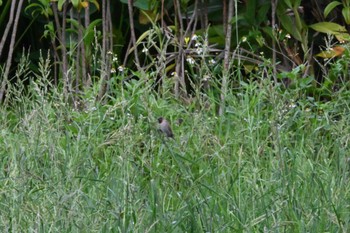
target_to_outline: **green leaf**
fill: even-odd
[[[45,28],[42,38],[46,38],[55,39],[55,31],[54,27],[53,22],[50,22],[43,27]]]
[[[269,14],[268,13],[271,7],[271,4],[267,2],[265,2],[265,3],[259,6],[258,7],[258,12],[256,18],[258,19],[256,19],[258,23],[258,25],[262,24],[262,23],[266,22],[266,21],[269,16]]]
[[[316,31],[333,35],[338,39],[338,41],[342,42],[346,41],[350,41],[350,36],[345,28],[345,27],[335,23],[329,22],[322,22],[314,24],[313,24],[309,26],[311,28]]]
[[[78,8],[80,1],[81,0],[71,0],[72,4],[73,4],[74,8]]]
[[[310,87],[311,83],[312,84],[314,80],[315,79],[311,76],[308,77],[299,79],[299,84],[301,88],[305,88]]]
[[[90,46],[91,46],[94,39],[94,29],[97,25],[101,24],[102,20],[101,19],[97,19],[95,20],[89,24],[89,25],[85,30],[84,35],[84,39],[85,45]]]
[[[349,25],[350,23],[350,7],[344,7],[342,10],[342,14],[347,25]]]
[[[244,15],[246,20],[250,25],[254,25],[256,21],[256,15],[255,15],[257,4],[256,0],[250,0],[248,5],[247,3],[246,6],[246,13]]]
[[[285,14],[281,14],[280,16],[279,14],[279,18],[282,24],[283,28],[285,28],[291,36],[295,38],[296,40],[301,41],[302,41],[302,36],[300,31],[296,28],[295,23],[290,16],[289,16]]]
[[[334,2],[329,3],[326,7],[324,11],[324,17],[326,18],[328,15],[333,9],[339,5],[343,4],[342,3],[337,1],[332,1]]]
[[[98,10],[100,10],[100,6],[98,2],[96,1],[98,0],[90,0],[90,2],[91,2],[95,5]]]
[[[149,0],[134,0],[133,5],[135,7],[142,10],[153,10],[155,8],[156,4],[157,1]],[[127,4],[128,4],[128,0],[120,0],[120,2]]]
[[[344,7],[350,7],[350,0],[343,0],[343,3]]]
[[[62,11],[63,7],[63,3],[64,4],[66,0],[58,0],[58,10],[61,11]]]
[[[333,34],[333,35],[346,32],[346,31],[345,27],[335,23],[329,22],[321,22],[319,23],[313,24],[309,26],[311,28],[315,30],[316,31],[324,33]]]
[[[292,8],[292,4],[290,0],[284,0],[284,3],[290,8]]]

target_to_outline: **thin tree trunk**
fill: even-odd
[[[276,85],[277,83],[277,76],[276,59],[276,42],[275,40],[277,37],[276,27],[276,9],[278,2],[278,0],[271,0],[271,9],[272,7],[271,14],[271,19],[273,34],[275,35],[273,39],[272,40],[272,61],[273,77]]]
[[[85,48],[85,44],[84,43],[83,49],[84,59],[83,59],[85,62],[85,69],[83,66],[83,70],[85,70],[85,80],[84,85],[85,83],[85,87],[87,87],[91,85],[91,66],[89,62],[85,60],[87,59],[87,57]],[[89,28],[88,27],[90,24],[90,8],[89,3],[87,8],[85,10],[85,28]]]
[[[178,55],[176,61],[175,71],[176,73],[175,78],[176,76],[175,84],[175,88],[174,92],[177,99],[182,94],[187,95],[185,79],[184,65],[185,61],[184,44],[186,35],[187,36],[192,36],[192,35],[188,35],[190,31],[190,30],[192,26],[192,29],[191,34],[194,32],[197,24],[198,10],[198,4],[199,6],[198,0],[195,1],[195,7],[193,13],[185,31],[184,30],[182,19],[181,6],[179,0],[175,0],[174,3],[175,13],[177,20],[177,37],[179,42],[178,51]]]
[[[111,11],[112,10],[108,9],[107,14],[108,22],[107,26],[109,34],[108,32],[108,36],[109,46],[109,51],[113,52],[113,29],[112,18]],[[108,61],[108,70],[110,71],[112,67],[112,62],[110,58]],[[110,73],[109,71],[109,76],[108,76],[110,79]]]
[[[62,64],[63,84],[64,94],[67,98],[69,93],[69,89],[70,81],[68,71],[68,61],[67,57],[66,40],[66,28],[67,8],[67,3],[65,3],[63,7],[62,20],[61,37],[62,57]]]
[[[128,8],[129,18],[130,28],[131,36],[131,40],[133,44],[134,50],[135,62],[138,69],[142,69],[141,68],[138,56],[138,52],[136,43],[136,39],[134,23],[133,16],[133,0],[128,0]]]
[[[165,14],[164,7],[164,0],[161,0],[161,17],[160,15],[161,19],[161,27],[164,31],[165,29],[164,14]]]
[[[107,0],[108,4],[108,7],[106,12],[106,16],[107,22],[106,20],[107,38],[106,44],[107,48],[107,53],[110,52],[114,53],[113,52],[113,29],[111,12],[110,7],[111,3]],[[110,56],[108,56],[106,60],[107,73],[106,92],[108,92],[110,87],[109,82],[110,84],[109,80],[111,79],[111,72],[110,72],[112,68],[112,57]]]
[[[59,82],[58,77],[59,79],[59,76],[60,68],[57,68],[57,66],[61,67],[62,65],[61,58],[60,58],[56,44],[56,36],[55,34],[54,38],[51,38],[53,50],[54,50],[55,58],[55,64],[54,73],[55,85],[57,86]],[[58,39],[61,45],[61,39],[62,38],[61,31],[61,27],[58,15],[58,12],[57,3],[52,2],[52,9],[54,17],[57,35]]]
[[[110,10],[110,4],[109,0],[103,0],[102,3],[102,23],[103,31],[102,52],[102,63],[101,67],[102,71],[101,75],[102,75],[101,85],[98,96],[98,100],[101,100],[107,91],[108,89],[108,80],[110,79],[111,61],[110,57],[106,55],[108,52],[112,50],[110,40],[111,35],[110,34],[112,33],[110,23],[111,19]]]
[[[179,43],[178,57],[176,63],[175,71],[176,73],[175,78],[176,76],[175,85],[175,95],[177,99],[180,95],[180,86],[182,87],[182,91],[186,91],[185,83],[184,78],[184,64],[183,53],[184,37],[183,33],[184,29],[182,19],[181,8],[179,0],[174,0],[174,5],[175,13],[177,21],[177,36]]]
[[[208,27],[208,0],[200,0],[199,12],[200,16],[201,28],[203,29]]]
[[[0,97],[0,104],[3,100],[9,73],[12,62],[12,58],[13,54],[14,46],[16,38],[17,29],[23,3],[23,0],[19,0],[17,7],[17,10],[15,18],[12,32],[10,45],[5,70],[3,77],[2,84],[1,82]]]
[[[227,19],[227,11],[228,13],[227,8],[227,0],[223,0],[223,23],[224,33],[226,36],[227,24],[228,20]]]
[[[79,25],[77,29],[78,31],[78,35],[76,55],[75,63],[76,67],[74,78],[75,80],[75,94],[78,94],[79,92],[79,87],[82,80],[82,72],[81,68],[80,68],[82,64],[80,63],[82,62],[81,47],[80,45],[84,43],[83,42],[82,27],[81,29],[82,24],[80,11],[77,12],[78,20],[78,25]],[[74,97],[74,104],[78,103],[77,98],[79,97],[75,96]],[[70,11],[73,13],[73,10]]]
[[[14,12],[16,5],[16,1],[12,1],[11,6],[9,18],[8,23],[6,27],[0,43],[0,59],[1,57],[3,48],[7,38],[9,32],[12,26],[14,18]]]
[[[84,39],[83,37],[80,45],[81,49],[81,55],[82,61],[81,60],[82,69],[82,85],[83,87],[87,87],[87,84],[88,70],[91,70],[86,66],[88,65],[86,61],[86,53]],[[85,29],[89,26],[90,22],[90,14],[89,10],[90,6],[88,5],[90,4],[89,2],[87,6],[85,9],[84,21],[84,25]],[[82,33],[82,32],[80,28],[80,33]]]
[[[232,32],[232,25],[230,22],[233,16],[234,6],[234,0],[229,0],[227,23],[226,21],[227,26],[225,38],[225,46],[224,61],[224,65],[222,81],[221,90],[221,101],[219,110],[219,114],[220,116],[224,113],[225,107],[225,103],[227,88],[227,86],[229,75],[230,52]]]

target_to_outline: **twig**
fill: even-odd
[[[220,116],[224,113],[225,105],[225,98],[227,90],[227,85],[229,73],[230,53],[231,41],[232,25],[230,21],[231,20],[233,16],[234,4],[234,0],[230,0],[229,2],[228,11],[227,26],[225,40],[224,64],[224,65],[221,90],[221,101],[219,110],[219,114]]]
[[[12,58],[14,49],[14,46],[16,38],[16,34],[19,20],[19,16],[20,16],[23,3],[23,0],[19,0],[17,7],[17,10],[15,18],[12,32],[10,45],[5,70],[3,77],[2,84],[1,82],[0,97],[0,102],[4,101],[3,100],[9,73],[12,62]]]
[[[134,48],[134,50],[135,62],[138,69],[141,69],[140,62],[139,62],[137,46],[136,41],[135,29],[134,25],[133,14],[133,0],[128,0],[128,4],[129,18],[130,26],[131,40],[133,44]]]

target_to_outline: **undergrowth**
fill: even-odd
[[[86,90],[82,97],[83,104],[81,108],[74,108],[55,86],[48,88],[48,81],[44,75],[33,77],[29,73],[27,90],[19,93],[14,90],[23,90],[20,83],[8,90],[7,104],[1,107],[0,168],[0,228],[2,232],[346,232],[350,227],[349,137],[349,93],[345,89],[333,94],[332,101],[317,101],[301,89],[286,89],[266,79],[260,79],[253,82],[241,82],[240,87],[227,94],[225,115],[217,116],[217,102],[209,93],[203,105],[195,101],[184,104],[178,101],[169,93],[160,96],[147,85],[140,85],[138,80],[114,90],[115,95],[106,103],[95,102],[96,87]],[[162,116],[172,121],[175,140],[164,138],[157,130],[156,118]],[[176,124],[181,117],[183,124]]]

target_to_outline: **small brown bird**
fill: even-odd
[[[172,130],[170,126],[170,124],[167,120],[162,117],[159,117],[158,120],[159,126],[159,130],[164,133],[167,137],[173,138],[174,136]]]

